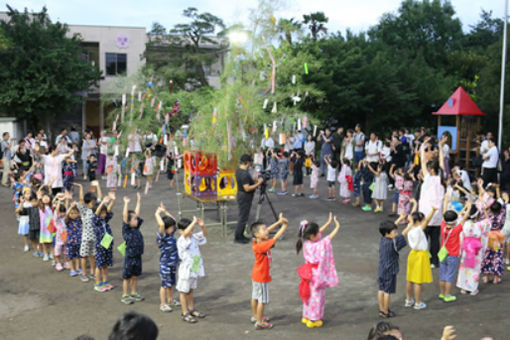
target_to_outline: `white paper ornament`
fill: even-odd
[[[275,101],[273,104],[273,109],[272,107],[271,113],[277,113],[277,104]]]

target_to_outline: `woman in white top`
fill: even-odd
[[[88,169],[88,165],[87,161],[89,156],[92,155],[96,155],[97,153],[96,148],[97,150],[96,142],[94,138],[93,140],[91,133],[89,132],[85,134],[85,139],[83,139],[82,146],[81,157],[83,165],[83,171],[85,181],[87,178]]]
[[[417,206],[417,202],[412,199],[413,207],[411,214],[408,218],[408,226],[403,230],[402,235],[407,236],[409,247],[412,249],[408,256],[407,267],[407,273],[406,294],[405,307],[413,307],[417,310],[426,308],[426,304],[421,301],[422,283],[431,283],[433,279],[430,263],[427,238],[424,231],[438,207],[434,207],[427,216],[420,212],[416,212]],[[399,220],[404,220],[404,215],[400,216]],[[412,297],[414,287],[414,301]]]
[[[106,135],[106,131],[104,130],[100,132],[100,137],[98,140],[99,147],[100,151],[98,159],[98,166],[97,173],[102,175],[105,174],[106,154],[107,156],[108,150],[108,143],[109,139]]]
[[[307,137],[307,140],[304,145],[305,155],[308,157],[312,157],[314,160],[315,156],[315,140],[314,142],[313,137],[310,133]]]
[[[354,148],[355,144],[353,136],[353,132],[354,133],[352,129],[348,129],[342,145],[342,149],[340,157],[342,159],[348,159],[351,163],[354,157]]]

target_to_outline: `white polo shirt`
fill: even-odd
[[[491,147],[486,153],[483,154],[484,161],[482,165],[483,168],[493,169],[497,167],[498,162],[499,158],[498,150],[496,146]],[[486,160],[484,159],[489,158]]]
[[[379,155],[382,149],[382,142],[378,140],[374,141],[370,140],[366,143],[365,152],[366,150],[366,157],[367,161],[371,163],[380,161],[379,160]],[[375,154],[372,157],[371,154]]]

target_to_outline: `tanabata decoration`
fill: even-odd
[[[150,105],[151,109],[154,105],[155,101],[155,97],[152,97]]]
[[[215,108],[214,107],[213,112],[212,123],[213,125],[217,123],[217,109]]]
[[[112,128],[112,132],[114,133],[116,132],[116,128],[117,122],[119,118],[119,115],[117,114],[116,118],[113,123]]]
[[[272,71],[270,79],[271,81],[271,94],[273,94],[275,93],[275,89],[276,79],[275,81],[276,75],[276,62],[272,53],[266,42],[264,37],[264,42],[266,46],[265,46],[269,56],[271,60],[272,67]]]
[[[304,63],[304,71],[307,76],[309,74],[308,65],[307,63]]]
[[[266,124],[264,124],[264,133],[265,139],[268,139],[269,137],[269,131]]]
[[[293,102],[294,107],[296,104],[297,103],[301,101],[301,97],[298,96],[300,95],[294,95],[294,93],[291,97],[291,99]]]
[[[314,125],[313,132],[313,133],[314,138],[316,136],[317,126],[318,125]]]
[[[297,130],[300,131],[302,130],[301,119],[299,118],[298,117]]]
[[[129,157],[129,153],[130,153],[129,147],[126,148],[126,153],[125,158],[127,159]]]
[[[168,141],[168,137],[167,134],[164,134],[164,140],[163,144],[166,145],[167,145]]]
[[[171,113],[167,112],[164,119],[166,125],[167,124],[168,124],[170,116],[170,114]]]
[[[122,94],[122,99],[121,116],[121,123],[125,122],[124,121],[125,113],[126,97],[126,94]]]
[[[142,92],[140,91],[138,91],[138,101],[141,102],[142,100]]]
[[[264,99],[263,106],[264,111],[267,107],[269,101],[266,97],[266,99]]]
[[[286,142],[286,135],[284,133],[280,133],[279,136],[279,143],[280,145],[284,145]]]
[[[303,118],[302,125],[303,129],[306,129],[307,125],[307,116],[304,116]]]
[[[291,81],[293,85],[296,84],[296,76],[294,73],[292,76],[292,80]]]
[[[110,141],[109,139],[110,143],[114,144],[112,143],[115,143],[115,139],[116,141],[115,137],[110,137]]]
[[[275,102],[273,102],[273,106],[271,112],[272,113],[277,113],[277,103]]]
[[[140,114],[138,118],[138,120],[141,120],[142,117],[144,112],[144,104],[143,102],[140,106]]]
[[[275,119],[273,122],[272,128],[272,132],[275,133],[276,133],[277,127],[277,122]]]

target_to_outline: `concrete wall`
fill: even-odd
[[[5,132],[9,133],[11,138],[15,138],[16,142],[17,141],[25,136],[25,132],[24,123],[20,121],[17,121],[17,119],[13,117],[0,117],[0,136]]]
[[[145,50],[146,36],[146,29],[143,27],[124,27],[102,26],[74,25],[69,25],[69,35],[79,34],[84,42],[95,42],[99,43],[99,67],[105,77],[100,83],[99,93],[103,92],[108,86],[106,84],[116,78],[115,76],[106,76],[106,69],[105,60],[106,53],[123,53],[127,54],[127,76],[135,74],[139,68],[145,64],[145,59],[140,59]],[[124,36],[128,38],[128,42],[127,46],[118,46],[117,37]]]

